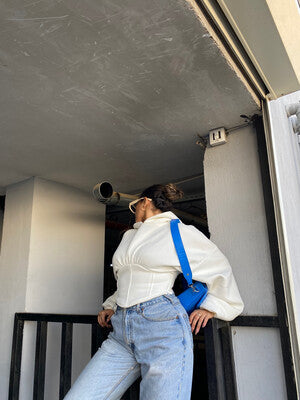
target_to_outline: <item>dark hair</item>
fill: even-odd
[[[146,197],[151,198],[153,203],[155,207],[159,209],[163,212],[167,211],[171,209],[175,200],[184,196],[184,192],[178,188],[177,188],[175,184],[169,183],[170,184],[163,185],[159,184],[155,184],[147,188],[141,193],[140,197]]]

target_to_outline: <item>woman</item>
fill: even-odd
[[[108,327],[111,320],[113,330],[84,369],[66,396],[64,400],[120,400],[122,395],[141,374],[142,378],[140,385],[140,400],[189,400],[191,395],[193,368],[193,330],[197,334],[201,326],[205,327],[209,319],[215,317],[225,320],[232,320],[242,312],[244,305],[239,293],[229,262],[216,245],[194,226],[182,223],[178,225],[194,279],[206,283],[208,288],[208,293],[200,308],[193,311],[189,316],[172,289],[176,276],[182,272],[170,231],[170,220],[178,217],[171,210],[173,201],[183,196],[183,192],[173,184],[161,185],[157,184],[145,189],[139,199],[130,203],[129,207],[135,214],[135,221],[133,228],[125,232],[121,241],[112,258],[114,275],[117,281],[117,291],[102,304],[104,309],[98,313],[98,321],[101,326]]]

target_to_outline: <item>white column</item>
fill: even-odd
[[[240,292],[245,304],[242,315],[277,315],[269,244],[257,145],[256,134],[253,128],[249,126],[235,131],[228,135],[226,144],[207,148],[204,158],[205,189],[209,230],[211,234],[210,238],[224,253],[231,264]],[[278,329],[264,328],[235,327],[231,329],[232,335],[239,399],[244,400],[260,399],[269,400],[285,400],[286,394],[282,356]]]
[[[0,333],[3,346],[0,362],[0,398],[7,398],[14,312],[23,312],[97,314],[102,300],[105,224],[105,206],[93,199],[92,195],[72,187],[40,178],[33,178],[11,186],[7,189],[0,263],[0,310],[1,314]],[[47,355],[46,399],[57,399],[58,387],[60,332],[59,324],[49,324]],[[21,399],[32,399],[35,323],[27,323],[24,333],[21,390]],[[74,352],[75,365],[73,372],[73,381],[90,357],[89,331],[83,326],[74,330],[74,341],[81,344]]]

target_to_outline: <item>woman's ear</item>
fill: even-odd
[[[150,207],[152,205],[152,201],[150,200],[148,200],[150,199],[146,197],[144,200],[144,202],[145,206],[149,205]]]
[[[141,207],[144,211],[146,209],[147,201],[145,197],[142,201],[141,199]]]

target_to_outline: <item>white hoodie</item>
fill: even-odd
[[[116,310],[117,304],[122,307],[128,307],[167,293],[175,293],[172,289],[176,278],[182,271],[172,238],[170,227],[170,220],[178,217],[171,211],[166,211],[148,218],[143,222],[134,223],[133,228],[125,232],[119,245],[114,254],[112,259],[114,275],[117,281],[117,290],[102,304],[103,308]],[[194,226],[180,222],[178,225],[184,247],[189,261],[193,279],[205,283],[208,288],[208,295],[201,304],[200,309],[205,309],[215,313],[215,317],[223,320],[230,321],[237,317],[244,310],[244,304],[242,300],[228,260],[213,242]]]

